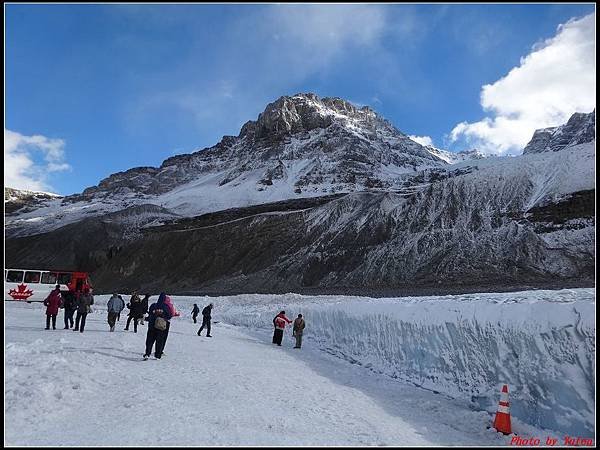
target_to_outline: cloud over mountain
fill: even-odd
[[[520,153],[536,129],[560,125],[565,122],[574,112],[588,112],[595,108],[595,20],[592,14],[579,19],[573,19],[559,26],[555,36],[535,45],[530,53],[521,59],[519,66],[512,69],[507,75],[493,83],[483,86],[481,94],[481,106],[489,115],[476,123],[461,122],[455,126],[450,135],[452,141],[463,139],[471,146],[475,146],[487,153],[512,154]]]

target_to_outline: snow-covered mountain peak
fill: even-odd
[[[574,113],[570,118],[567,123],[556,127],[550,127],[536,130],[532,138],[523,150],[523,154],[537,153],[549,151],[558,151],[568,147],[593,141],[595,138],[595,109],[589,113]]]
[[[5,187],[4,191],[5,193],[5,201],[13,201],[19,199],[23,199],[28,197],[32,197],[59,198],[63,196],[53,193],[41,191],[34,191],[22,189],[18,189],[9,187]]]
[[[17,203],[8,213],[5,229],[11,236],[33,234],[54,229],[69,223],[139,205],[153,204],[182,216],[188,216],[279,201],[361,191],[398,191],[414,190],[425,184],[468,173],[483,165],[495,165],[495,158],[487,158],[475,149],[456,153],[418,144],[368,107],[360,107],[340,98],[322,98],[310,93],[282,97],[269,104],[256,120],[247,122],[237,136],[226,136],[212,147],[166,159],[159,167],[139,167],[113,174],[79,194],[59,199],[46,199],[25,209]],[[567,138],[568,143],[589,138],[589,123],[596,124],[591,115],[576,115],[563,127],[565,132],[552,131],[554,140]]]
[[[254,140],[266,139],[270,141],[277,141],[301,132],[307,132],[318,128],[324,129],[336,122],[341,125],[348,125],[356,127],[373,127],[378,120],[382,125],[386,123],[378,115],[368,107],[358,108],[351,103],[343,99],[335,97],[320,98],[314,93],[299,93],[291,96],[283,96],[266,106],[265,110],[259,115],[256,121],[249,121],[242,127],[239,137],[251,136]]]

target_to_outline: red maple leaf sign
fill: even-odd
[[[13,289],[9,290],[8,294],[14,299],[17,300],[25,300],[31,296],[32,294],[33,296],[33,291],[29,289],[27,289],[27,284],[26,286],[23,282],[21,284],[17,286],[17,290]]]

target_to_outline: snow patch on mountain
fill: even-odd
[[[461,152],[452,152],[431,146],[424,147],[432,154],[437,157],[443,160],[449,164],[454,164],[466,161],[482,159],[487,157],[487,155],[482,153],[476,149],[460,151]]]

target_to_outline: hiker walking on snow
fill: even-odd
[[[293,329],[293,335],[296,339],[296,344],[294,348],[301,348],[303,331],[305,327],[305,322],[302,316],[302,314],[299,314],[297,318],[294,320]]]
[[[274,325],[275,327],[273,339],[273,343],[275,343],[279,346],[281,346],[283,335],[286,323],[287,322],[288,324],[292,322],[290,319],[285,316],[285,311],[281,311],[274,319]]]
[[[129,330],[130,321],[134,320],[134,332],[137,333],[138,322],[143,316],[143,302],[141,298],[135,293],[133,294],[130,301],[127,305],[130,311],[128,315],[126,326],[123,330]]]
[[[58,312],[62,302],[62,299],[60,291],[60,286],[56,285],[55,289],[50,292],[50,293],[44,301],[44,305],[47,306],[46,313],[46,325],[45,329],[48,330],[50,329],[50,321],[52,318],[52,326],[55,331],[56,327],[56,320]]]
[[[160,360],[164,347],[164,342],[166,335],[167,323],[171,318],[170,308],[165,303],[166,295],[163,291],[160,295],[156,303],[154,303],[149,307],[148,324],[148,328],[146,340],[146,348],[144,356],[145,361],[151,355],[153,346],[155,345],[155,357]]]
[[[197,305],[198,304],[194,304],[194,306],[192,312],[192,316],[194,323],[197,323],[197,316],[200,311]]]
[[[91,306],[94,302],[93,296],[90,292],[89,286],[84,288],[84,293],[80,295],[77,301],[77,312],[74,331],[79,331],[83,334],[87,315],[91,310]]]
[[[211,314],[213,306],[215,306],[211,303],[208,305],[202,310],[203,320],[202,324],[200,328],[197,333],[199,337],[200,336],[202,331],[205,327],[207,328],[207,332],[206,337],[212,337],[210,333],[211,327]]]
[[[113,294],[107,303],[108,319],[108,323],[110,327],[110,332],[113,332],[114,330],[117,317],[124,308],[125,307],[123,299],[116,294]]]

